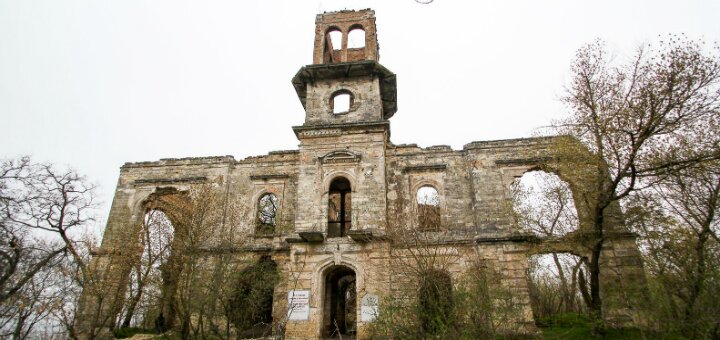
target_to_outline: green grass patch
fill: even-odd
[[[587,315],[575,313],[565,313],[546,318],[536,321],[541,330],[545,339],[559,339],[568,340],[593,338],[592,333],[592,323],[590,319]],[[629,329],[607,329],[606,334],[601,338],[606,339],[643,339],[643,333],[638,329],[631,328]]]

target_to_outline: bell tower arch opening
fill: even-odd
[[[313,64],[325,64],[344,63],[362,61],[379,61],[379,52],[374,11],[366,9],[357,11],[349,10],[319,14],[316,18],[316,33],[313,60]]]
[[[357,327],[356,278],[356,273],[351,268],[344,266],[335,266],[328,269],[325,278],[325,285],[323,311],[323,337],[328,338],[341,338],[344,336],[352,336],[356,334]]]

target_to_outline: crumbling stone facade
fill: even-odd
[[[289,338],[317,338],[329,335],[329,312],[339,317],[330,285],[354,287],[355,311],[341,315],[344,320],[354,320],[356,325],[342,331],[364,338],[373,317],[364,314],[368,310],[383,313],[383,297],[402,289],[414,291],[392,265],[393,248],[440,247],[449,261],[444,269],[456,281],[478,260],[496,271],[519,305],[514,328],[526,332],[535,332],[526,275],[530,255],[553,251],[564,251],[587,257],[589,253],[576,234],[553,240],[541,240],[519,230],[507,208],[512,180],[533,169],[551,170],[549,148],[554,138],[536,138],[473,142],[456,151],[447,146],[394,145],[390,140],[390,118],[396,113],[396,75],[378,63],[379,53],[373,10],[322,13],[316,17],[314,64],[302,67],[291,81],[306,112],[304,125],[292,127],[300,143],[298,150],[272,152],[268,155],[236,160],[230,156],[175,159],[123,164],[101,248],[95,251],[93,267],[107,279],[103,289],[120,301],[129,270],[117,258],[137,248],[137,229],[146,210],[172,204],[173,200],[157,199],[166,195],[177,195],[199,185],[208,185],[245,206],[241,220],[222,226],[207,244],[209,262],[216,252],[251,261],[269,256],[283,272],[283,280],[274,290],[273,315],[275,320],[287,319],[289,291],[307,293],[308,309],[299,317],[289,319],[284,331]],[[634,237],[618,224],[604,252],[603,290],[607,296],[606,318],[623,323],[633,323],[635,303],[623,286],[643,280],[642,266]],[[439,222],[431,228],[420,230],[423,239],[409,242],[397,230],[419,230],[417,191],[426,186],[436,190]],[[262,233],[258,227],[259,202],[267,193],[276,197],[276,208]],[[119,301],[105,301],[103,306],[86,293],[83,310],[103,309],[108,315],[119,311]],[[364,30],[364,47],[348,48],[348,36],[353,29]],[[231,249],[214,249],[220,239],[233,239],[243,234]],[[330,31],[340,31],[342,46],[332,46]],[[345,111],[338,112],[336,98],[342,95],[347,102]],[[574,189],[583,185],[571,178],[565,178]]]

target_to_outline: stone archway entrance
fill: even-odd
[[[345,266],[334,266],[328,270],[325,279],[324,306],[323,307],[323,338],[354,338],[357,327],[356,288],[356,275],[353,270]]]

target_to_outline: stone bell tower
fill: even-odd
[[[397,111],[396,94],[396,75],[378,63],[378,46],[374,11],[368,9],[356,11],[343,11],[319,14],[316,18],[313,64],[302,67],[291,81],[306,112],[304,124],[293,128],[300,143],[300,160],[298,197],[295,228],[305,242],[316,242],[348,236],[358,240],[384,233],[386,222],[385,150],[390,136],[389,119]]]

